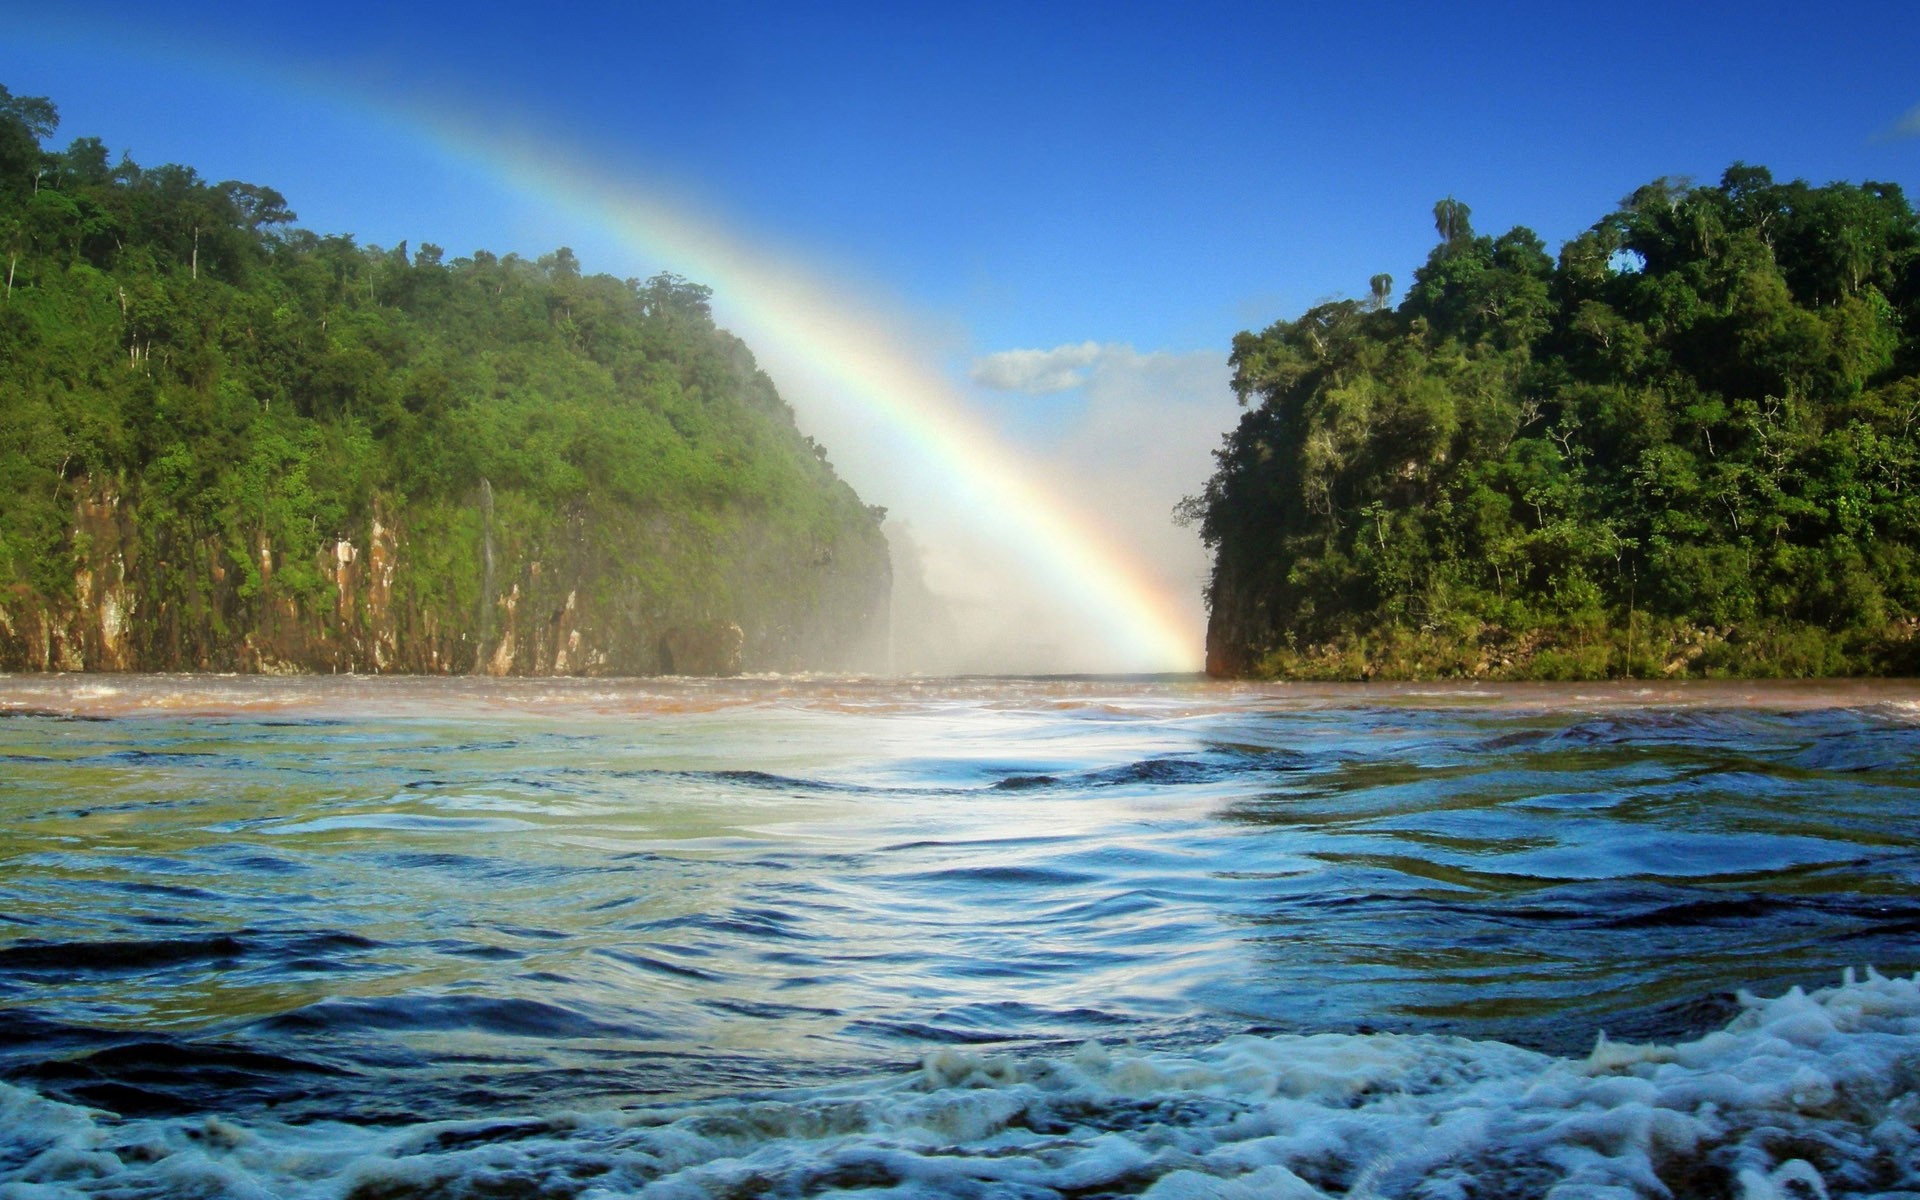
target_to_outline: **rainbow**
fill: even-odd
[[[541,148],[467,130],[445,118],[429,116],[416,124],[443,154],[453,155],[516,190],[610,235],[621,245],[713,288],[725,318],[760,353],[800,366],[815,385],[808,393],[831,391],[839,402],[854,404],[923,469],[918,475],[969,511],[980,531],[1008,550],[1086,623],[1102,632],[1115,670],[1190,671],[1199,667],[1202,647],[1179,600],[1123,545],[1066,499],[1044,487],[1019,455],[972,413],[954,386],[885,333],[890,322],[854,297],[783,256]]]

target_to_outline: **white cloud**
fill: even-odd
[[[1062,345],[1049,350],[1017,349],[990,354],[975,360],[969,374],[975,383],[994,390],[1042,394],[1064,391],[1081,386],[1087,381],[1088,370],[1110,348],[1091,341],[1074,345]]]
[[[1881,132],[1877,140],[1888,141],[1920,137],[1920,105],[1916,105],[1886,129]]]

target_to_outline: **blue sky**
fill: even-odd
[[[910,313],[937,365],[985,416],[1067,479],[1112,491],[1111,506],[1190,592],[1205,567],[1189,535],[1167,528],[1167,507],[1205,478],[1207,451],[1234,416],[1223,363],[1232,336],[1334,295],[1361,295],[1379,270],[1405,284],[1433,241],[1430,207],[1444,195],[1466,200],[1483,232],[1526,223],[1557,247],[1638,185],[1663,174],[1713,181],[1734,159],[1766,164],[1779,176],[1920,183],[1920,9],[1910,3],[1316,4],[617,3],[264,5],[223,0],[0,0],[0,84],[59,103],[62,140],[90,133],[150,164],[169,160],[282,189],[307,226],[388,246],[401,240],[535,255],[571,243],[588,268],[631,276],[667,268],[420,140],[418,113],[456,114],[467,127],[528,137],[816,263]],[[837,462],[897,511],[913,505],[879,466],[863,480],[854,431],[834,430]]]
[[[318,96],[357,96],[372,104],[458,106],[486,122],[511,122],[697,198],[735,221],[843,264],[960,323],[980,351],[1093,340],[1196,350],[1334,293],[1360,294],[1375,270],[1406,279],[1431,242],[1429,206],[1444,194],[1466,199],[1485,230],[1526,222],[1557,244],[1650,177],[1680,173],[1711,181],[1734,158],[1765,163],[1785,177],[1920,180],[1920,141],[1875,139],[1920,102],[1920,12],[1909,3],[1512,5],[750,4],[328,5],[0,0],[9,35],[0,50],[0,82],[56,98],[68,118],[62,136],[98,132],[143,160],[218,160],[291,193],[304,218],[377,240],[531,240],[538,230],[398,202],[381,171],[336,171],[322,184],[299,137],[262,138],[245,115],[196,105],[194,74],[225,82],[251,68],[262,93],[296,80]]]

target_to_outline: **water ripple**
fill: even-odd
[[[1734,694],[1536,690],[1239,689],[1156,683],[588,682],[539,684],[188,681],[188,716],[142,682],[104,700],[21,681],[0,725],[0,1039],[0,1070],[54,1096],[139,1113],[253,1105],[306,1119],[412,1111],[476,1115],[508,1102],[585,1104],[832,1079],[969,1043],[1041,1048],[1092,1038],[1191,1046],[1247,1030],[1465,1033],[1553,1051],[1588,1045],[1602,1027],[1671,1038],[1725,1019],[1727,995],[1825,980],[1855,961],[1912,971],[1920,925],[1920,708],[1898,697]]]

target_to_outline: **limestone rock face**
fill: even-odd
[[[770,538],[741,556],[736,576],[713,581],[710,595],[683,583],[673,591],[617,555],[592,552],[577,519],[561,517],[536,538],[501,539],[475,509],[422,532],[408,514],[376,499],[358,531],[324,539],[309,560],[260,536],[237,548],[214,539],[170,542],[144,533],[136,506],[108,488],[84,488],[71,517],[74,569],[71,585],[53,597],[20,584],[0,590],[0,671],[224,671],[273,674],[346,672],[523,675],[731,675],[749,671],[884,670],[891,575],[886,553],[861,544],[826,552],[811,543],[788,547]]]

